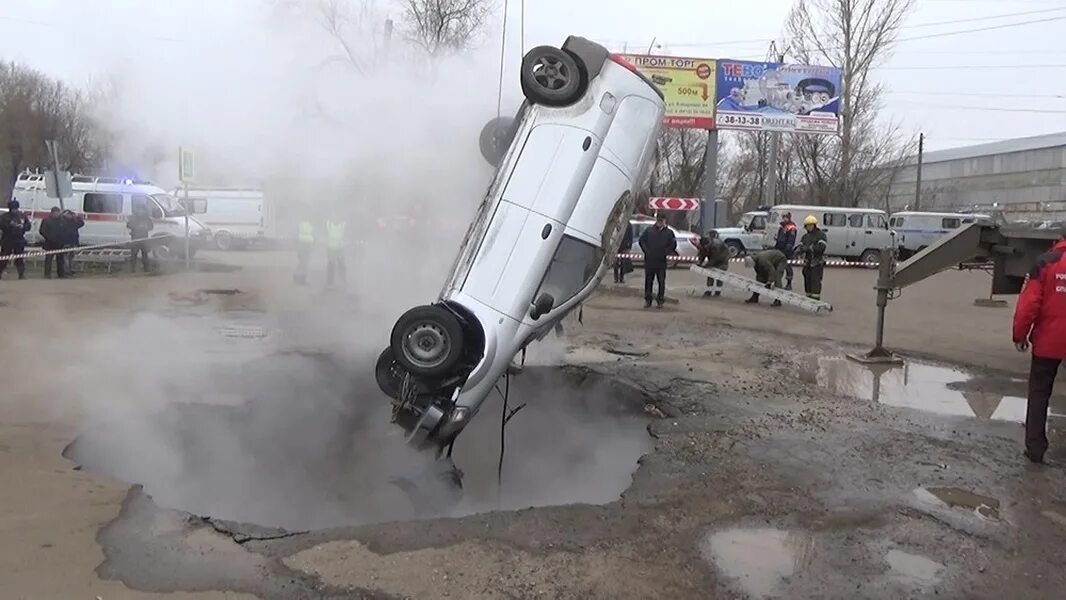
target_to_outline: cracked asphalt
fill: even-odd
[[[135,598],[174,593],[176,597],[343,598],[749,598],[1056,597],[1066,582],[1061,563],[1066,540],[1066,440],[1060,419],[1051,419],[1051,465],[1031,466],[1021,458],[1022,430],[1011,409],[1023,388],[1024,360],[1007,343],[1009,311],[973,307],[988,281],[982,274],[947,273],[909,290],[890,307],[888,343],[914,357],[907,370],[873,375],[829,364],[872,337],[872,273],[834,271],[826,278],[835,313],[820,316],[742,305],[738,293],[714,301],[685,296],[663,311],[643,311],[632,290],[606,289],[584,308],[584,322],[535,357],[536,363],[568,363],[616,386],[607,397],[626,397],[624,414],[641,420],[646,446],[619,496],[531,508],[475,506],[464,516],[284,530],[271,523],[245,524],[160,506],[143,488],[76,466],[60,453],[100,415],[37,359],[5,351],[19,377],[0,409],[0,477],[22,484],[0,496],[0,577],[15,598]],[[130,280],[76,281],[77,290],[39,283],[0,290],[0,298],[15,315],[12,334],[69,333],[71,321],[97,332],[128,325],[134,308],[156,314],[173,303],[170,292],[210,287],[242,289],[240,297],[205,301],[194,308],[207,314],[227,308],[263,311],[288,333],[285,344],[324,353],[346,365],[344,339],[328,333],[339,322],[366,316],[358,301],[263,285],[264,273],[248,268],[240,272],[154,278],[129,302]],[[161,415],[182,401],[239,411],[247,400],[229,388],[193,398],[179,384],[170,394],[147,395],[135,410]],[[523,461],[523,448],[539,440],[518,437],[508,445],[508,461]],[[118,360],[112,371],[100,364],[105,376],[119,377],[132,363]],[[537,424],[537,406],[532,404],[515,419]],[[544,449],[567,436],[546,427]],[[42,314],[62,309],[67,321],[53,325]],[[226,367],[218,374],[240,387],[241,375]],[[72,365],[85,357],[68,348],[60,358]],[[275,495],[300,495],[281,478]],[[331,320],[307,319],[308,312],[332,314]],[[683,273],[671,272],[674,284],[691,281]],[[523,477],[543,486],[538,470]],[[490,460],[497,449],[484,442]]]

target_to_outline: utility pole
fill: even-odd
[[[763,188],[763,204],[767,206],[772,206],[776,204],[776,184],[778,155],[781,138],[781,132],[775,131],[770,133],[769,146],[767,154],[767,158],[768,162],[766,174],[767,180]],[[785,52],[777,49],[776,42],[771,42],[768,57],[768,61],[776,61],[779,65],[785,62]]]
[[[386,59],[389,59],[391,41],[394,25],[393,20],[388,18],[385,20],[384,31],[383,49]]]
[[[704,162],[704,175],[702,199],[700,206],[700,233],[704,234],[711,228],[717,227],[717,183],[718,149],[718,129],[708,129],[708,137],[705,149]]]
[[[916,180],[915,197],[914,210],[918,212],[921,208],[921,197],[922,175],[923,164],[924,144],[924,132],[920,133],[916,171]]]

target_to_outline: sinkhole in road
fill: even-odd
[[[409,499],[389,480],[423,469],[432,458],[405,445],[402,430],[389,423],[389,404],[368,375],[354,374],[348,363],[326,354],[289,353],[268,355],[233,368],[221,378],[176,378],[167,388],[175,399],[159,411],[108,416],[87,424],[63,455],[90,471],[142,486],[158,505],[209,518],[297,531],[415,518]],[[496,471],[500,440],[501,397],[493,395],[456,442],[453,459],[464,472],[464,497],[448,516],[540,506],[580,503],[602,504],[617,500],[631,483],[639,458],[653,447],[643,408],[650,398],[639,389],[607,376],[578,367],[535,367],[511,378],[510,405],[528,404],[508,423],[503,487],[497,490]],[[204,403],[193,398],[229,398],[227,402]]]

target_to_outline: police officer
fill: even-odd
[[[315,239],[315,227],[313,222],[309,218],[305,217],[300,220],[298,225],[297,246],[297,266],[294,275],[294,281],[299,284],[306,284],[309,266],[310,257]]]
[[[655,297],[657,307],[661,309],[665,301],[665,281],[668,264],[667,257],[677,253],[676,239],[673,231],[666,226],[665,216],[658,214],[654,225],[645,229],[639,240],[639,244],[644,254],[645,282],[645,308],[651,308],[653,297],[653,284],[657,279],[658,285],[658,291]]]
[[[718,230],[711,230],[705,235],[700,238],[698,252],[698,264],[710,268],[727,271],[729,267],[730,252],[728,246],[720,239]],[[706,283],[708,288],[716,287],[715,290],[708,289],[703,295],[721,297],[722,281],[708,277]]]
[[[127,222],[127,227],[130,232],[131,240],[131,272],[135,272],[138,253],[141,255],[143,271],[147,274],[151,269],[149,254],[150,243],[147,239],[154,225],[146,205],[142,203],[134,204],[132,213]]]
[[[757,281],[762,284],[768,289],[781,288],[781,280],[787,260],[784,253],[776,249],[769,249],[748,256],[745,260],[746,265],[755,269]],[[753,292],[752,296],[744,302],[751,304],[758,304],[760,296],[758,292]],[[772,306],[777,307],[781,306],[780,300],[774,300]]]
[[[775,240],[775,249],[779,250],[784,253],[787,259],[792,260],[797,240],[797,229],[790,212],[784,213]],[[784,275],[786,283],[784,290],[792,291],[793,272],[792,265],[786,262]]]
[[[346,284],[346,273],[345,252],[347,243],[346,236],[346,221],[338,215],[334,215],[325,222],[326,234],[327,266],[327,287],[332,287],[336,275],[342,286]]]
[[[60,250],[65,247],[67,234],[65,221],[58,207],[52,207],[48,217],[42,220],[39,229],[39,234],[43,238],[42,249],[46,251]],[[67,274],[65,263],[65,254],[47,254],[44,259],[44,277],[50,280],[53,261],[56,265],[57,276],[64,279]]]
[[[32,225],[30,219],[20,209],[18,200],[11,200],[8,204],[8,212],[0,216],[0,278],[8,264],[9,260],[3,257],[25,253],[26,244],[25,233],[29,231]],[[25,263],[23,258],[15,258],[14,263],[20,280],[25,278]]]
[[[799,248],[804,258],[803,270],[805,293],[811,299],[820,300],[822,291],[822,281],[824,273],[825,259],[825,254],[827,247],[827,237],[824,231],[819,228],[817,218],[813,215],[808,215],[804,221],[804,228],[806,232],[801,239]]]

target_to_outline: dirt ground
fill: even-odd
[[[581,471],[584,457],[548,453],[574,433],[559,423],[508,443],[508,461],[521,462],[548,456],[547,472],[571,462],[559,501],[548,495],[527,509],[512,497],[502,511],[484,507],[464,516],[282,530],[273,523],[239,524],[157,505],[148,489],[92,471],[63,457],[64,450],[93,424],[118,413],[163,411],[184,404],[243,410],[250,389],[270,375],[246,376],[239,353],[208,352],[195,327],[215,314],[257,314],[254,326],[232,317],[219,331],[235,340],[258,338],[263,327],[277,333],[261,342],[272,351],[329,353],[354,373],[371,367],[348,347],[356,337],[383,347],[388,326],[403,307],[366,307],[367,294],[385,295],[406,285],[400,278],[363,287],[355,264],[347,293],[292,287],[284,253],[250,252],[206,256],[238,269],[188,274],[85,277],[69,281],[0,281],[1,351],[7,374],[0,409],[0,576],[4,598],[530,598],[1005,598],[1056,598],[1066,582],[1061,566],[1066,540],[1066,438],[1061,417],[1050,419],[1050,465],[1032,466],[1021,457],[1026,359],[1008,340],[1012,307],[978,308],[972,300],[988,296],[988,275],[949,271],[906,290],[889,308],[886,344],[910,358],[904,367],[869,370],[842,359],[845,352],[864,352],[874,339],[874,272],[860,269],[829,270],[824,289],[835,311],[817,316],[794,309],[744,305],[739,291],[713,300],[683,293],[701,280],[682,270],[668,275],[675,302],[660,310],[642,310],[635,277],[626,287],[606,284],[584,308],[583,319],[536,357],[540,364],[563,364],[637,390],[625,396],[646,424],[630,480],[610,493],[566,494],[598,473]],[[161,356],[169,374],[191,381],[219,370],[230,384],[210,390],[158,387],[152,375]],[[299,486],[279,471],[276,489],[251,492],[239,501],[259,506],[270,497],[300,496]],[[487,436],[485,446],[464,451],[493,462],[499,446]],[[539,423],[541,407],[532,401],[515,422]],[[495,486],[476,469],[466,477],[471,489]],[[173,457],[145,458],[158,472],[170,468]],[[104,424],[105,437],[123,439],[121,426]],[[288,429],[281,422],[271,430],[282,446]],[[1066,415],[1066,398],[1055,397],[1052,412]],[[610,445],[610,453],[628,456],[634,446]],[[135,459],[148,450],[132,446],[123,451]],[[609,434],[592,428],[592,445]],[[314,417],[285,413],[289,423]],[[186,482],[175,476],[172,493]]]

